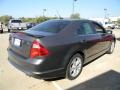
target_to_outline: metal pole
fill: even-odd
[[[104,9],[105,13],[105,20],[107,17],[107,9],[106,8]]]
[[[43,11],[43,18],[44,16],[44,9]]]
[[[73,0],[73,15],[75,12],[75,2],[78,0]]]
[[[46,9],[43,9],[43,17],[45,17],[45,13]]]
[[[73,15],[74,13],[74,0],[73,1]]]

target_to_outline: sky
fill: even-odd
[[[10,15],[17,18],[20,17],[33,17],[42,16],[43,14],[43,9],[46,9],[45,13],[44,11],[45,16],[49,16],[53,17],[54,16],[58,16],[58,12],[62,17],[68,17],[72,14],[73,8],[73,0],[0,0],[0,16],[5,15]],[[106,8],[107,10],[107,14],[110,16],[120,16],[120,0],[76,0],[78,1],[74,2],[75,9],[75,13],[80,13],[80,17],[85,18],[91,18],[104,17],[105,15],[105,13],[104,9]]]

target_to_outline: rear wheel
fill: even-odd
[[[12,30],[8,29],[8,33],[9,32]]]
[[[113,41],[112,41],[109,49],[107,53],[110,54],[112,54],[114,50],[115,46],[115,42]]]
[[[3,33],[3,28],[1,31],[0,29],[0,33]]]
[[[75,56],[74,54],[70,60],[69,64],[68,64],[66,72],[66,76],[69,80],[73,80],[77,78],[80,74],[82,70],[83,62],[83,57],[79,54],[75,54]]]
[[[108,26],[108,29],[111,29],[111,26]]]

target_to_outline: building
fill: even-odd
[[[120,16],[116,17],[109,17],[112,22],[116,22],[119,18],[120,20]]]
[[[119,18],[120,20],[120,16],[116,17],[112,17],[106,18],[90,18],[88,19],[96,21],[101,22],[116,22]]]

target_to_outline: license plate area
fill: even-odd
[[[13,45],[17,47],[20,47],[21,45],[21,40],[17,38],[14,38],[14,40]]]

